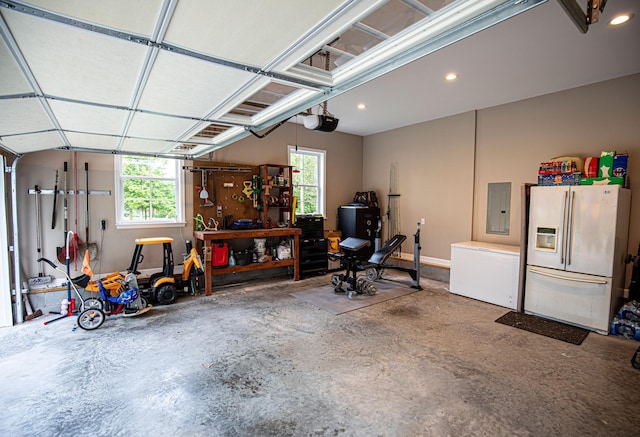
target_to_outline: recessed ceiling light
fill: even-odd
[[[623,24],[627,22],[633,18],[633,14],[619,14],[610,20],[608,24],[612,26],[615,26]]]
[[[363,103],[359,103],[357,106],[357,109],[362,110],[366,109],[367,105]]]
[[[451,72],[453,73],[448,73],[445,77],[446,80],[449,81],[453,81],[457,79],[459,74]]]

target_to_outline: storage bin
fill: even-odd
[[[242,251],[235,254],[236,260],[236,265],[241,266],[248,265],[251,261],[251,252],[246,250]]]
[[[328,252],[335,253],[340,253],[340,246],[339,248],[340,238],[338,237],[330,237],[326,240],[328,240]]]
[[[228,267],[228,258],[229,252],[228,245],[225,241],[225,243],[212,243],[212,267]]]

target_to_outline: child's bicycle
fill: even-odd
[[[139,292],[137,280],[133,273],[128,273],[125,277],[117,271],[99,280],[90,282],[85,289],[88,291],[99,291],[100,298],[92,301],[91,306],[85,309],[78,315],[77,322],[78,326],[85,330],[93,330],[98,328],[103,324],[106,317],[110,315],[121,314],[125,317],[130,317],[139,315],[149,311],[152,307],[147,301]]]

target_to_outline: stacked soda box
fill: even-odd
[[[628,154],[618,154],[613,151],[603,151],[599,157],[591,157],[585,158],[584,167],[584,176],[579,184],[584,185],[607,185],[616,184],[624,187],[628,185],[627,176]]]
[[[633,300],[623,305],[618,312],[612,321],[610,330],[612,335],[618,335],[640,341],[640,302]]]
[[[538,176],[538,185],[546,186],[561,185],[608,185],[615,184],[628,187],[627,169],[628,161],[628,154],[618,154],[612,151],[603,151],[600,156],[582,158],[576,157],[555,158],[548,162],[542,162],[539,167]]]
[[[575,161],[570,159],[565,160],[567,161],[556,161],[544,162],[540,164],[539,174],[566,174],[573,173],[577,172],[577,166]]]
[[[538,176],[538,185],[548,186],[555,185],[580,185],[581,173],[580,162],[576,159],[566,158],[568,159],[559,159],[547,162],[542,162],[539,167]]]

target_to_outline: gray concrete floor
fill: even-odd
[[[0,435],[5,436],[408,436],[584,436],[637,435],[640,424],[640,371],[633,369],[629,362],[639,342],[591,333],[579,347],[493,322],[509,310],[447,293],[446,283],[422,279],[425,290],[337,316],[290,296],[289,292],[328,283],[328,276],[295,282],[286,280],[225,288],[210,296],[183,297],[171,306],[157,307],[141,318],[108,317],[103,326],[95,331],[73,330],[75,317],[43,325],[48,316],[14,327],[0,329]]]

